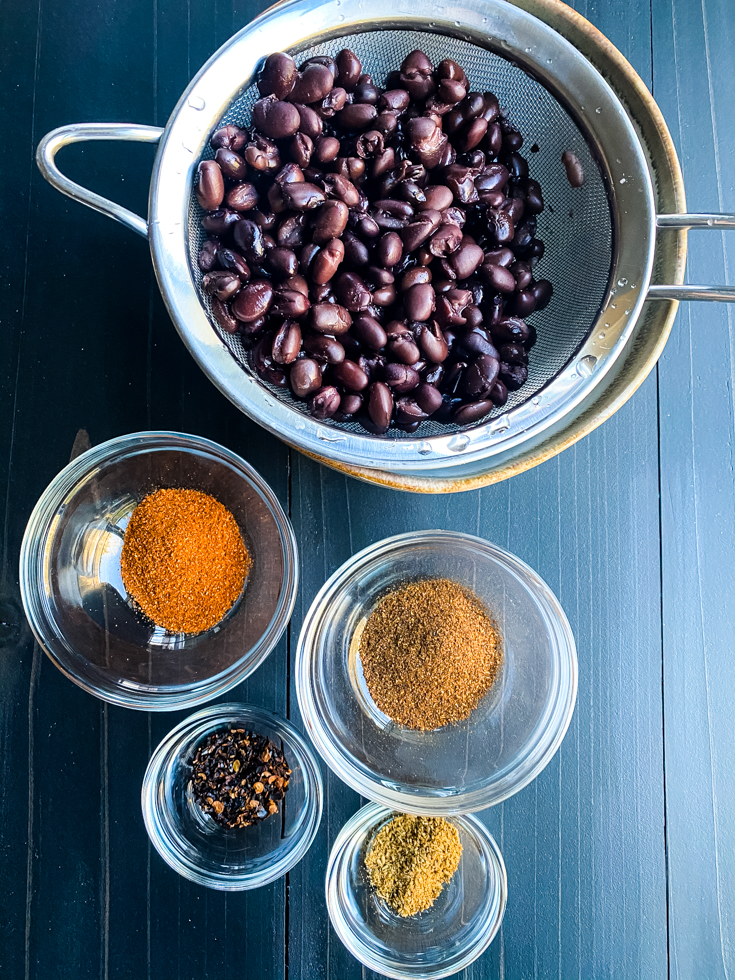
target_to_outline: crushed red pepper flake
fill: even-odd
[[[241,729],[223,729],[209,735],[196,749],[192,762],[192,794],[199,807],[221,825],[228,828],[240,828],[252,825],[278,812],[278,805],[288,789],[291,772],[283,751],[266,737]]]
[[[121,573],[126,590],[147,617],[170,632],[194,634],[210,629],[224,617],[241,593],[251,561],[235,518],[229,510],[212,496],[196,489],[160,489],[148,496],[135,508],[125,534],[121,557]]]
[[[359,641],[359,653],[367,687],[378,708],[394,721],[416,730],[431,730],[466,719],[491,687],[502,663],[502,642],[498,628],[477,595],[450,579],[425,579],[403,584],[383,597],[369,616]]]

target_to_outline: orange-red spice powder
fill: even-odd
[[[147,617],[170,632],[199,633],[216,625],[227,613],[241,593],[251,562],[237,523],[231,512],[212,496],[193,489],[161,489],[147,496],[135,509],[125,534],[121,557],[122,580],[127,591]]]

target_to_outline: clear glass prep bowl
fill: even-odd
[[[76,458],[55,477],[34,508],[23,538],[20,560],[20,587],[24,608],[35,637],[54,663],[76,684],[102,699],[128,707],[149,710],[171,710],[200,704],[228,690],[255,670],[279,640],[293,611],[298,581],[297,549],[291,525],[272,490],[251,466],[231,451],[204,438],[175,432],[142,432],[116,438],[93,448]],[[125,529],[135,507],[147,494],[163,487],[193,488],[211,494],[234,514],[253,561],[242,596],[218,625],[199,635],[174,634],[155,626],[130,602],[121,579],[120,556]]]
[[[200,710],[173,729],[156,748],[145,773],[141,796],[144,821],[151,841],[162,858],[181,875],[204,886],[231,891],[257,888],[276,880],[302,859],[313,841],[320,823],[323,801],[323,787],[318,762],[303,738],[287,721],[261,708],[243,704],[217,704]],[[190,764],[197,746],[210,734],[223,728],[242,728],[267,737],[282,749],[292,772],[279,812],[250,827],[234,829],[223,828],[201,811],[190,791]]]
[[[458,869],[431,908],[415,916],[401,918],[372,890],[364,863],[364,858],[376,833],[396,814],[379,804],[371,803],[361,809],[342,828],[332,848],[326,876],[326,899],[331,922],[338,936],[352,954],[367,967],[389,977],[413,980],[433,980],[451,975],[469,966],[491,943],[501,925],[507,898],[507,878],[502,856],[493,838],[479,820],[469,815],[449,818],[458,830],[463,849]]]
[[[542,770],[559,747],[573,714],[577,688],[577,663],[574,637],[561,605],[543,580],[522,561],[483,539],[465,534],[438,530],[409,533],[386,539],[355,555],[331,576],[314,599],[301,631],[296,660],[296,686],[301,711],[309,736],[325,761],[342,780],[365,797],[406,813],[446,815],[473,812],[500,802],[524,787]],[[427,577],[448,577],[473,590],[494,616],[503,638],[504,660],[494,685],[466,721],[429,732],[415,731],[392,722],[373,702],[363,678],[358,650],[360,629],[382,595],[402,582]]]

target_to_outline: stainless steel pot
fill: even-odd
[[[433,7],[428,17],[407,0],[371,5],[369,23],[360,0],[285,0],[249,24],[212,57],[184,92],[165,129],[107,124],[63,127],[47,135],[38,147],[38,165],[56,188],[149,237],[155,269],[167,307],[188,349],[215,384],[243,411],[296,448],[365,479],[411,489],[452,490],[504,478],[559,451],[613,412],[646,376],[666,339],[677,299],[735,300],[734,288],[681,285],[687,228],[735,227],[735,215],[659,214],[662,195],[684,206],[678,162],[660,113],[631,67],[592,26],[555,0],[528,0],[520,5],[498,0],[465,0],[461,7]],[[238,340],[218,333],[199,288],[200,275],[193,259],[199,246],[199,211],[191,181],[213,130],[224,121],[244,122],[256,96],[252,81],[265,53],[286,48],[296,54],[333,53],[348,43],[379,82],[412,48],[421,47],[433,58],[454,57],[466,67],[474,88],[496,90],[514,123],[540,148],[530,164],[554,209],[543,214],[539,233],[551,243],[541,270],[555,285],[555,299],[537,319],[540,341],[534,349],[529,381],[499,415],[471,428],[449,430],[429,421],[414,435],[373,436],[352,425],[316,421],[288,396],[269,389],[251,373]],[[55,153],[67,143],[91,139],[160,141],[152,178],[148,221],[66,179],[55,166]],[[584,163],[586,178],[583,189],[570,189],[559,160],[563,149],[573,149]],[[650,317],[644,312],[653,305],[663,306],[663,315]],[[656,246],[659,228],[675,240]],[[626,368],[636,347],[646,352]],[[661,277],[662,266],[671,271],[670,285]]]

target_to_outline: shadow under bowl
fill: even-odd
[[[573,634],[559,602],[541,578],[518,558],[478,537],[449,531],[422,531],[385,539],[360,552],[339,568],[318,593],[303,623],[296,659],[296,684],[300,708],[310,737],[324,760],[343,781],[367,798],[408,813],[446,815],[473,812],[502,801],[527,785],[547,764],[560,745],[573,714],[577,688],[577,661]],[[384,594],[405,582],[425,578],[448,578],[475,592],[492,615],[502,636],[503,660],[493,686],[466,720],[431,731],[416,731],[391,721],[374,703],[364,678],[359,653],[359,635],[367,619]]]
[[[115,704],[147,710],[171,710],[200,704],[226,691],[253,672],[273,648],[286,627],[294,605],[298,578],[297,550],[292,528],[273,491],[250,465],[228,449],[200,437],[174,432],[143,432],[116,438],[93,448],[73,460],[46,488],[29,519],[21,548],[20,581],[23,606],[36,639],[59,669],[86,691]],[[211,494],[233,513],[253,562],[242,594],[221,622],[199,635],[176,634],[154,625],[130,599],[121,580],[120,559],[125,530],[133,511],[145,496],[161,488],[189,488]]]
[[[220,890],[237,891],[261,887],[281,877],[305,855],[318,830],[323,806],[323,787],[318,762],[302,736],[286,721],[261,708],[243,704],[216,704],[200,710],[173,729],[156,748],[145,773],[141,796],[144,821],[151,841],[162,858],[179,874],[199,884]],[[267,737],[283,751],[292,774],[278,812],[249,827],[230,829],[222,827],[200,809],[191,791],[191,763],[198,745],[211,733],[229,728],[241,728]]]
[[[507,878],[502,856],[493,838],[476,817],[460,816],[449,818],[459,833],[462,851],[458,869],[429,909],[411,917],[399,917],[373,890],[363,861],[377,832],[397,814],[373,802],[364,807],[347,822],[338,835],[330,856],[326,878],[326,899],[331,922],[339,937],[351,953],[368,968],[398,980],[433,980],[451,975],[469,966],[491,943],[501,925],[507,898]]]

